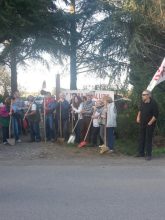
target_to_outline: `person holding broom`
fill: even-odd
[[[84,103],[83,101],[82,111],[81,111],[83,119],[82,126],[82,131],[84,134],[83,133],[84,138],[86,135],[85,135],[89,127],[89,129],[89,131],[86,138],[88,144],[89,142],[90,144],[91,134],[91,127],[90,129],[89,126],[91,121],[92,117],[91,119],[93,112],[93,108],[94,104],[92,100],[92,93],[91,95],[90,93],[86,95],[87,99]]]

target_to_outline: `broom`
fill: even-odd
[[[87,144],[86,139],[90,129],[92,122],[93,118],[91,116],[91,118],[88,128],[86,132],[86,134],[83,141],[79,143],[81,144],[78,145],[79,148],[85,147]]]
[[[72,133],[69,138],[67,143],[69,144],[70,143],[74,143],[75,139],[75,134],[74,133],[75,129],[77,126],[79,119],[78,119],[73,129],[72,128]]]

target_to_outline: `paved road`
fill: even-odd
[[[127,161],[116,165],[111,163],[103,165],[96,162],[92,165],[92,163],[88,164],[67,164],[63,165],[44,160],[43,165],[41,160],[40,162],[30,165],[30,161],[25,164],[15,164],[11,165],[5,164],[0,166],[0,220],[121,220],[165,220],[165,170],[163,165],[152,165],[152,162],[146,165],[138,163],[134,163],[127,165]]]

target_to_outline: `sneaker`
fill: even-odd
[[[112,149],[107,152],[109,153],[114,153],[114,149],[113,151]]]
[[[145,154],[136,154],[135,157],[145,157]]]
[[[97,146],[100,148],[104,148],[106,146],[104,144],[102,145]]]
[[[20,143],[23,142],[19,139],[15,141],[18,143]]]
[[[7,145],[9,143],[6,141],[2,143],[5,145]]]
[[[151,156],[147,156],[145,159],[145,160],[149,161],[153,158]]]
[[[100,153],[101,154],[105,153],[105,152],[109,151],[109,148],[105,146],[101,148]]]

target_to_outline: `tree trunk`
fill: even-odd
[[[11,94],[13,94],[17,89],[17,69],[16,54],[16,49],[14,45],[13,44],[11,51],[10,60],[11,76]]]
[[[71,4],[72,4],[74,10],[72,15],[71,28],[71,40],[70,44],[71,42],[70,57],[70,89],[73,90],[77,90],[77,75],[76,58],[76,50],[77,44],[76,33],[76,29],[75,12],[75,0],[71,0]]]

